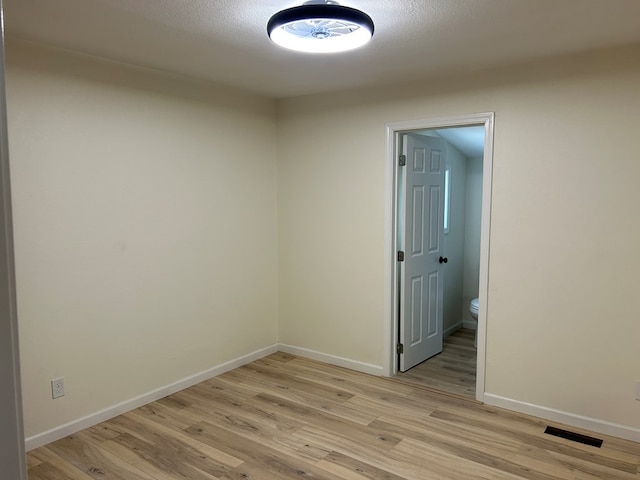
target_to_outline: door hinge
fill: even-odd
[[[406,155],[399,155],[399,166],[406,166]]]
[[[402,343],[398,343],[397,346],[397,353],[399,354],[403,354],[403,352],[404,348]]]
[[[398,251],[397,254],[397,261],[399,262],[403,262],[404,260],[405,255],[403,251]]]

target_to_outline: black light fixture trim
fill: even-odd
[[[326,19],[332,19],[355,23],[364,26],[369,29],[372,36],[374,31],[374,23],[370,16],[363,12],[353,8],[335,4],[306,4],[283,10],[273,15],[268,22],[267,27],[267,31],[270,37],[274,30],[285,24],[303,20]]]

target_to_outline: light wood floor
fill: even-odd
[[[475,330],[462,328],[443,340],[443,352],[412,368],[406,372],[398,373],[397,378],[403,381],[425,386],[446,392],[471,398],[475,398],[476,377],[476,364],[477,352],[474,346]]]
[[[320,480],[530,479],[549,480],[640,479],[638,471],[640,444],[607,437],[600,449],[543,434],[546,423],[540,420],[419,388],[389,379],[370,376],[286,354],[278,353],[28,453],[29,478],[33,480],[148,479],[241,480],[311,479]]]

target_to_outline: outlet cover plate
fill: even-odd
[[[55,399],[64,396],[65,394],[64,378],[60,377],[62,378],[53,379],[51,380],[52,394],[52,398]]]

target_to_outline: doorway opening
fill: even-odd
[[[385,262],[386,293],[385,298],[385,374],[391,377],[408,370],[409,380],[483,401],[486,348],[487,301],[490,211],[493,146],[493,112],[387,124],[387,220],[385,232],[385,251],[391,261]],[[453,361],[458,361],[458,372],[451,377],[463,377],[457,386],[437,376],[447,371],[437,369],[451,361],[449,371],[456,371]],[[478,298],[477,324],[467,307],[473,298]],[[477,333],[477,350],[473,345]],[[470,330],[477,325],[476,332]]]

